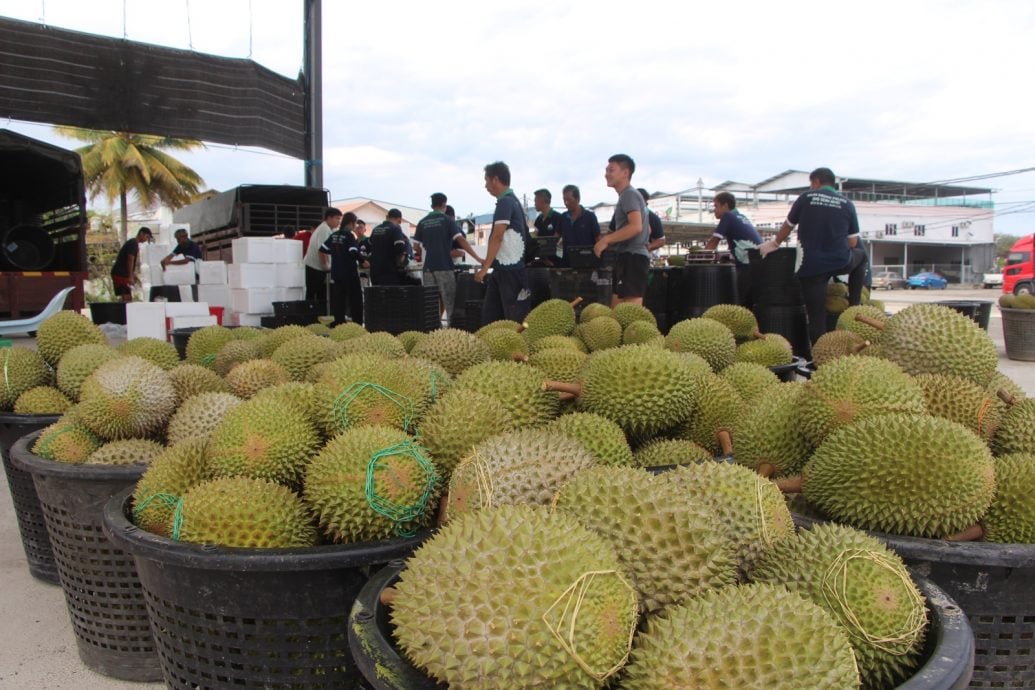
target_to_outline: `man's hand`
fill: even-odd
[[[484,282],[486,276],[488,272],[488,267],[483,264],[483,266],[474,276],[474,281],[480,283]]]
[[[765,258],[769,254],[776,250],[780,246],[773,240],[771,239],[764,242],[757,247],[762,257]]]
[[[603,237],[596,242],[593,249],[594,253],[598,258],[602,256],[602,253],[608,248],[609,244]]]

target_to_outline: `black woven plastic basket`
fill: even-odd
[[[115,546],[105,536],[102,527],[103,504],[115,493],[133,487],[146,468],[142,465],[125,466],[75,465],[51,461],[33,454],[28,450],[38,436],[37,432],[20,438],[12,448],[11,457],[16,467],[30,474],[33,478],[46,523],[80,658],[87,667],[106,676],[132,681],[157,681],[162,677],[140,584],[132,557]]]
[[[710,307],[720,304],[738,304],[736,280],[736,270],[734,264],[689,264],[672,273],[669,279],[668,304],[671,324],[689,318],[697,318]]]
[[[0,414],[0,453],[30,574],[37,579],[50,584],[59,585],[57,569],[43,513],[32,477],[29,473],[15,467],[10,458],[10,449],[21,437],[54,423],[59,417],[55,415],[32,415]]]
[[[277,688],[332,689],[360,687],[360,674],[350,654],[346,630],[353,601],[368,579],[370,567],[410,555],[426,535],[353,545],[322,546],[300,549],[238,549],[182,543],[149,533],[130,523],[131,491],[127,490],[109,500],[104,510],[104,529],[110,541],[134,556],[138,570],[165,680],[169,688]]]
[[[364,299],[364,325],[370,332],[385,331],[396,335],[409,330],[428,332],[441,326],[439,307],[439,290],[437,286],[419,286],[370,286],[363,289]]]

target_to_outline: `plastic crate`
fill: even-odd
[[[987,331],[991,312],[992,301],[945,300],[936,303],[953,309],[974,320],[983,330]]]
[[[612,269],[608,268],[586,269],[565,268],[561,269],[551,269],[546,275],[548,285],[549,297],[570,302],[578,298],[582,298],[578,310],[591,303],[598,303],[610,306],[612,297]]]
[[[364,324],[369,332],[385,331],[396,335],[405,331],[416,331],[427,332],[441,327],[441,318],[439,308],[439,290],[437,286],[370,286],[364,288]]]
[[[482,318],[482,309],[484,302],[483,298],[476,300],[467,300],[465,303],[465,309],[464,330],[474,333],[484,325]]]
[[[301,300],[299,301],[276,301],[271,303],[276,316],[301,317],[307,319],[306,323],[315,323],[318,317],[318,312],[315,304]]]
[[[795,273],[797,250],[792,247],[781,247],[772,252],[763,259],[757,250],[749,250],[748,255],[752,273],[752,297],[756,305],[775,306],[799,306],[804,303],[801,288]]]
[[[616,253],[612,250],[606,250],[600,258],[595,255],[593,245],[581,245],[577,246],[566,247],[566,252],[568,267],[573,268],[610,268],[614,266]]]
[[[485,293],[485,284],[474,281],[474,273],[464,270],[456,272],[456,289],[452,314],[451,327],[463,330],[468,330],[468,317],[466,305],[470,301],[481,300]],[[474,317],[474,322],[480,321],[480,305],[479,312]]]
[[[1024,361],[1035,361],[1035,310],[1023,309],[1000,308],[1002,319],[1006,355],[1009,359]]]
[[[718,304],[737,304],[736,271],[733,264],[689,264],[683,268],[674,269],[669,281],[668,303],[671,324],[685,319],[698,317],[709,308]]]

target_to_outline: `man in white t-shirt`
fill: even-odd
[[[324,212],[324,221],[313,231],[304,259],[306,278],[306,301],[317,306],[318,313],[325,314],[327,310],[326,295],[326,288],[327,270],[321,257],[319,249],[326,242],[328,237],[341,225],[342,211],[331,206]]]

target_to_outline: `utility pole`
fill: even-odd
[[[698,196],[698,222],[701,223],[703,222],[703,182],[702,178],[698,178],[697,182]]]
[[[323,188],[323,180],[322,81],[322,9],[321,0],[304,0],[304,57],[303,70],[305,97],[305,140],[306,158],[304,162],[305,186]]]

